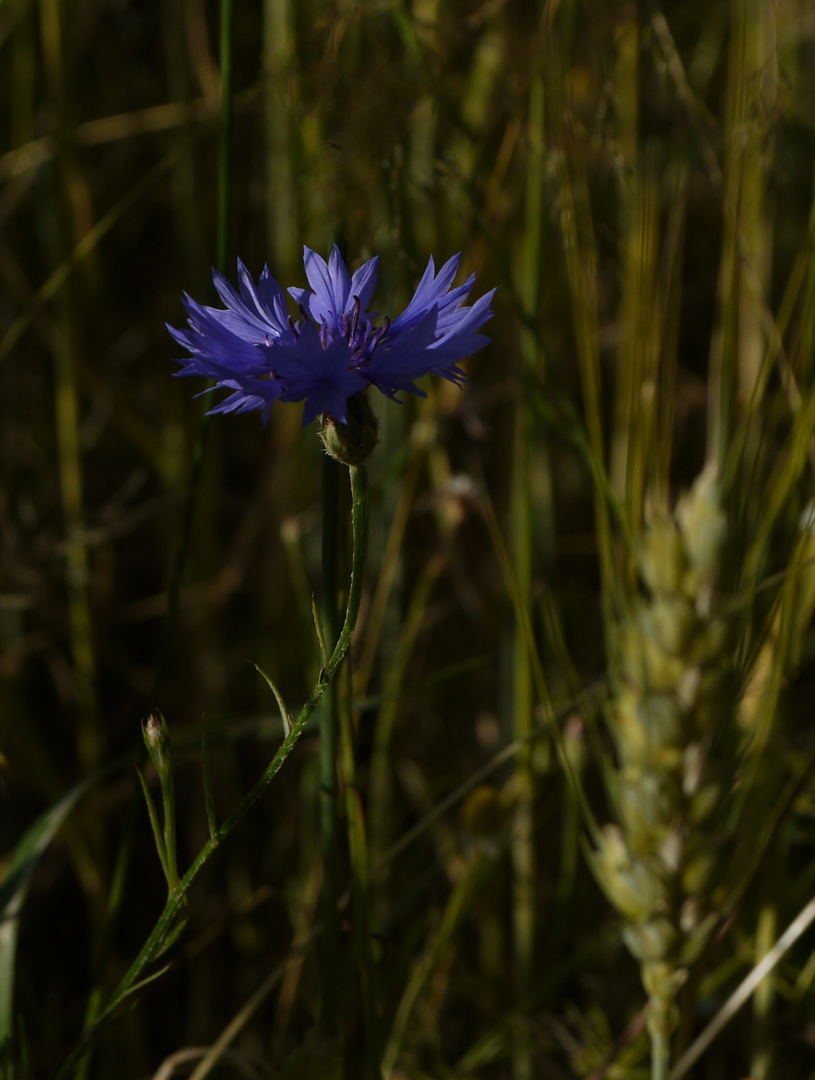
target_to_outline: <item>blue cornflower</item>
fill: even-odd
[[[462,285],[451,289],[461,256],[456,254],[436,273],[432,256],[412,300],[399,318],[376,325],[368,309],[376,284],[377,257],[369,260],[351,276],[335,245],[328,262],[306,246],[303,259],[310,289],[289,288],[302,316],[297,322],[287,312],[285,293],[265,267],[257,284],[238,259],[239,293],[218,271],[213,272],[214,285],[226,309],[202,306],[185,294],[183,298],[190,329],[167,327],[174,339],[190,353],[177,374],[205,376],[232,393],[210,411],[216,413],[261,410],[264,423],[274,401],[304,401],[304,426],[323,413],[342,425],[348,422],[349,402],[372,384],[391,399],[401,390],[426,397],[413,381],[431,372],[460,384],[467,377],[457,363],[484,346],[490,339],[477,332],[492,315],[490,305],[494,289],[469,306],[464,306],[475,279],[474,274]]]

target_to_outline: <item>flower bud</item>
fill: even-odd
[[[157,710],[148,716],[142,725],[142,731],[145,744],[152,761],[160,776],[170,765],[170,735],[169,728],[162,714]]]
[[[347,399],[347,423],[340,423],[327,413],[323,414],[319,422],[319,433],[327,453],[337,461],[350,466],[362,465],[373,452],[378,442],[378,421],[365,395],[359,392]]]

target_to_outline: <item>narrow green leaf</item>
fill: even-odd
[[[206,809],[210,837],[215,839],[218,829],[209,767],[208,748],[208,740],[206,730],[202,734],[202,769]]]
[[[329,657],[322,623],[314,596],[312,594],[311,602],[313,619],[317,636],[321,651],[323,669],[327,668],[329,661]]]
[[[140,768],[136,767],[137,772],[145,799],[158,854],[165,877],[169,881],[169,869],[162,827],[159,821],[156,807]]]
[[[81,796],[86,792],[93,778],[89,778],[76,786],[34,822],[19,841],[11,855],[7,872],[0,889],[0,1053],[12,1037],[13,1025],[14,972],[19,919],[33,873],[39,861]]]
[[[283,697],[273,681],[255,662],[251,663],[263,678],[273,693],[276,699],[280,713],[285,736],[288,736],[291,729],[291,714],[286,707]]]

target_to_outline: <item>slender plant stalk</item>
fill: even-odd
[[[804,385],[809,385],[815,359],[815,176],[813,176],[813,196],[810,208],[808,239],[809,262],[807,270],[807,277],[801,321],[802,325],[801,361],[802,365],[801,378]]]
[[[338,987],[337,842],[338,836],[337,765],[338,695],[336,683],[328,689],[319,711],[320,741],[320,811],[323,872],[322,912],[323,918],[322,951],[322,975],[320,1001],[320,1023],[326,1034],[333,1034],[336,1027],[338,1003]],[[338,463],[326,454],[323,459],[322,517],[322,610],[325,632],[328,642],[333,645],[337,636],[337,620],[339,545],[339,506]]]
[[[414,180],[405,191],[410,240],[417,250],[432,249],[438,235],[438,224],[440,201],[437,195],[437,145],[439,120],[432,93],[426,92],[416,101],[411,113],[409,131],[409,174]],[[405,48],[408,55],[419,56],[423,50],[432,55],[438,48],[440,0],[414,0],[411,18],[401,23]]]
[[[532,979],[536,921],[536,868],[533,813],[534,793],[531,747],[527,747],[517,755],[514,780],[517,794],[512,831],[511,853],[513,873],[512,891],[513,943],[516,978],[515,992],[519,1001],[529,993]],[[528,395],[521,392],[516,403],[512,457],[511,517],[511,545],[520,599],[528,615],[532,589],[532,515],[543,523],[545,557],[552,556],[554,525],[551,482],[548,455],[543,448],[540,473],[545,505],[532,507],[530,444],[533,430]],[[545,92],[543,74],[543,35],[551,28],[545,12],[541,19],[534,74],[530,87],[528,129],[529,159],[526,182],[524,245],[519,289],[527,320],[534,327],[540,296],[543,259],[543,190],[540,182],[545,150]],[[532,729],[534,700],[530,659],[521,623],[515,620],[512,639],[512,733],[515,740],[524,741]],[[532,1075],[532,1049],[528,1030],[520,1027],[513,1041],[513,1075],[516,1080],[528,1080]],[[522,337],[523,368],[521,385],[530,374],[546,379],[539,342],[531,329],[526,328]]]
[[[52,349],[54,368],[57,443],[59,459],[60,491],[66,539],[66,582],[77,713],[77,754],[84,774],[89,775],[98,768],[103,753],[96,695],[96,663],[89,592],[90,568],[83,516],[83,489],[82,460],[79,437],[79,393],[76,376],[77,352],[75,304],[72,279],[63,281],[59,296],[59,318],[54,331]],[[63,137],[58,156],[56,199],[60,224],[59,241],[64,251],[70,251],[74,235],[82,230],[77,193],[83,186],[69,135],[70,117],[65,115],[67,95],[70,87],[66,85],[66,45],[60,5],[52,0],[40,0],[40,19],[45,69]],[[101,897],[98,869],[87,867],[80,875],[86,887]],[[97,855],[102,833],[89,821]]]
[[[728,67],[723,247],[719,283],[720,321],[711,343],[711,407],[709,411],[708,458],[722,463],[738,417],[752,393],[766,344],[762,321],[768,280],[771,243],[770,216],[765,202],[764,181],[771,144],[761,118],[772,114],[774,93],[774,62],[766,39],[768,15],[759,0],[732,0],[730,48]]]
[[[655,1033],[651,1035],[651,1080],[669,1080],[670,1074],[670,1038],[664,1034]]]
[[[285,974],[276,1001],[270,1041],[270,1055],[272,1063],[277,1063],[282,1057],[288,1029],[294,1007],[305,957],[305,948],[317,932],[314,925],[322,890],[322,862],[315,855],[306,878],[299,902],[295,907],[293,918],[293,937]]]
[[[415,452],[398,485],[398,502],[394,511],[379,570],[376,587],[369,609],[362,642],[355,662],[354,679],[354,693],[357,698],[364,697],[367,692],[386,618],[388,604],[398,575],[399,555],[416,494],[417,485],[425,459],[424,449]]]
[[[294,26],[294,5],[291,0],[264,0],[263,11],[265,90],[265,119],[268,251],[279,274],[293,266],[298,254],[297,230],[298,216],[298,193],[293,163],[297,154],[296,128],[293,122],[292,96],[296,94],[296,57]]]
[[[610,439],[610,481],[615,494],[621,502],[625,499],[630,457],[633,451],[631,443],[632,429],[636,415],[641,379],[636,337],[637,292],[639,284],[638,261],[640,255],[637,222],[639,147],[638,130],[639,116],[638,101],[639,97],[638,78],[639,38],[636,6],[622,5],[615,27],[616,59],[614,71],[617,144],[622,166],[618,169],[620,214],[621,284],[620,321],[622,329],[616,369],[616,387],[613,424]]]
[[[83,1024],[83,1032],[88,1031],[97,1018],[103,997],[103,983],[126,891],[128,871],[134,832],[139,819],[140,791],[135,788],[119,844],[106,908],[102,920],[101,942],[96,963],[96,979],[88,998]],[[96,226],[92,244],[80,242],[67,266],[71,267],[90,252],[107,230],[111,228],[128,207],[175,161],[177,150],[168,155],[141,180],[118,205],[111,210]],[[179,588],[188,545],[183,541],[180,546],[170,596],[170,608],[164,622],[152,698],[157,699],[160,690],[171,630],[173,626]],[[84,1080],[90,1067],[91,1057],[87,1055],[77,1069],[78,1080]],[[193,503],[190,497],[182,535],[189,536]],[[144,751],[140,739],[137,751],[139,761]]]
[[[517,795],[513,822],[511,851],[513,874],[512,884],[513,946],[516,975],[515,993],[521,1001],[530,989],[533,966],[536,904],[536,874],[533,824],[534,780],[530,747],[525,747],[517,756],[514,777]],[[512,494],[512,558],[517,578],[518,596],[527,613],[531,591],[531,534],[528,474],[528,414],[522,394],[516,405]],[[534,703],[530,661],[522,625],[517,621],[513,629],[512,652],[512,729],[515,740],[524,740],[532,728]],[[513,1080],[532,1080],[531,1044],[526,1030],[520,1029],[513,1043]]]
[[[134,792],[128,807],[128,814],[119,845],[108,895],[102,937],[93,986],[89,995],[83,1020],[83,1032],[87,1031],[94,1023],[102,1007],[104,991],[104,978],[114,943],[115,933],[124,900],[133,840],[140,802],[138,792]],[[87,1052],[79,1063],[76,1072],[77,1080],[83,1080],[88,1075],[92,1058]]]
[[[383,1055],[382,1076],[389,1077],[394,1074],[405,1038],[409,1022],[419,999],[433,973],[441,963],[445,954],[452,946],[455,937],[475,898],[487,882],[495,862],[479,852],[467,866],[463,875],[449,896],[446,907],[439,924],[429,936],[425,949],[412,965],[408,979],[397,1008]]]
[[[774,1055],[772,1021],[773,1017],[775,990],[774,980],[768,977],[756,989],[753,1000],[754,1030],[750,1075],[755,1080],[766,1080],[771,1075],[772,1063]],[[764,956],[771,950],[777,936],[777,909],[774,902],[766,902],[760,912],[755,940],[756,964],[760,963]],[[774,874],[772,880],[780,880]]]
[[[692,1067],[736,1013],[741,1008],[797,940],[815,920],[815,898],[809,901],[774,945],[737,988],[700,1035],[676,1063],[670,1080],[681,1080]]]
[[[367,1074],[371,1080],[380,1080],[380,1039],[378,1007],[375,983],[376,974],[373,954],[370,909],[370,885],[369,852],[364,811],[357,784],[355,754],[355,736],[352,705],[352,679],[347,665],[342,675],[335,685],[343,690],[340,710],[341,728],[341,749],[345,785],[344,789],[352,883],[352,910],[354,942],[366,1032],[366,1058]]]
[[[195,140],[192,130],[187,128],[181,130],[174,142],[177,152],[170,174],[170,182],[172,187],[173,213],[180,243],[187,265],[199,273],[209,262],[206,233],[200,227],[200,215],[196,197],[198,176],[196,167]],[[191,84],[189,55],[195,48],[189,36],[185,15],[190,5],[184,0],[171,0],[161,6],[161,19],[165,58],[164,75],[172,100],[185,103],[188,109],[193,106],[193,89]],[[167,447],[166,458],[176,458],[169,467],[173,471],[178,468],[177,456]]]
[[[383,681],[383,700],[379,711],[371,758],[369,789],[369,809],[372,858],[376,861],[385,850],[392,836],[393,815],[391,803],[390,758],[393,731],[407,670],[426,612],[431,593],[448,558],[448,552],[440,551],[427,563],[413,589],[407,606],[398,642]]]
[[[221,272],[225,270],[229,237],[230,169],[229,147],[232,121],[232,0],[222,0],[220,25],[221,95],[219,138],[218,199],[216,263]],[[171,638],[177,614],[179,593],[188,554],[197,492],[200,481],[210,420],[206,414],[202,420],[194,455],[177,552],[170,584],[167,610],[162,627],[153,690],[153,702],[157,701],[161,693]],[[89,1037],[109,1011],[99,1016],[102,1000],[102,974],[106,966],[125,892],[133,832],[137,819],[135,809],[141,799],[136,789],[119,848],[114,881],[104,918],[104,927],[98,967],[99,975],[87,1003],[80,1046],[90,1047],[92,1041]],[[76,1070],[79,1080],[85,1080],[91,1060],[89,1053],[83,1052]],[[149,175],[150,182],[176,159],[174,154],[164,159]],[[130,197],[141,193],[143,185],[137,185]],[[140,744],[139,757],[144,752]],[[111,224],[119,218],[111,217]]]
[[[145,969],[161,954],[162,948],[183,913],[187,894],[202,868],[259,799],[276,775],[291,752],[334,678],[349,648],[360,607],[367,550],[369,507],[367,476],[364,466],[349,466],[352,500],[353,546],[351,580],[344,622],[336,646],[309,697],[292,724],[288,734],[262,775],[201,850],[167,902],[145,944],[114,992],[106,1007],[84,1034],[81,1041],[65,1062],[58,1076],[58,1080],[66,1080],[73,1075],[78,1064],[102,1029],[110,1022],[121,1003],[144,985],[163,974],[165,967],[145,977]]]
[[[562,95],[557,51],[551,48],[547,51],[546,80],[548,115],[556,150],[555,159],[560,200],[560,225],[563,242],[586,418],[587,456],[593,479],[594,508],[601,577],[603,619],[607,635],[613,623],[618,591],[618,582],[610,513],[611,491],[605,465],[605,441],[602,410],[603,395],[598,330],[597,254],[586,174],[579,159],[570,160],[574,138],[569,115]]]
[[[91,570],[83,508],[83,465],[80,435],[80,395],[78,377],[81,343],[77,330],[80,295],[74,277],[66,273],[54,283],[57,314],[51,336],[60,494],[65,534],[65,573],[73,680],[76,698],[76,751],[84,777],[95,774],[103,756],[104,734],[100,719],[97,696],[96,656],[90,586]],[[59,225],[56,235],[61,266],[71,266],[91,224],[84,216],[85,183],[75,155],[71,109],[71,85],[66,73],[71,39],[66,39],[62,6],[52,0],[41,0],[39,15],[44,69],[60,133],[55,174],[55,200]],[[104,922],[106,903],[104,832],[99,814],[87,811],[81,832],[70,843],[73,864],[89,903],[89,923],[93,933],[92,950],[95,962],[105,945]],[[26,325],[22,315],[16,325]]]
[[[88,588],[90,572],[88,553],[84,537],[82,502],[82,469],[78,433],[78,399],[66,305],[65,337],[54,345],[57,417],[62,502],[66,528],[66,572],[72,647],[77,695],[77,752],[86,776],[97,770],[101,760],[101,744],[95,686],[95,656]]]
[[[736,202],[739,255],[737,365],[736,394],[741,412],[753,393],[766,347],[764,308],[768,292],[772,254],[772,208],[764,180],[770,173],[774,151],[774,127],[769,122],[776,105],[777,62],[774,17],[761,0],[733,0],[731,21],[735,28],[729,78],[733,85],[730,120],[733,125],[727,142],[734,152],[730,164],[736,171],[731,190]]]
[[[228,252],[231,197],[231,159],[230,155],[233,109],[232,95],[233,45],[233,0],[220,0],[220,46],[221,90],[219,124],[218,167],[217,260],[218,269],[225,273]]]
[[[230,146],[233,113],[232,92],[232,40],[233,0],[221,0],[220,21],[221,100],[220,105],[218,161],[218,201],[216,251],[216,267],[225,273],[228,254],[231,189]],[[197,494],[199,488],[211,418],[207,413],[202,418],[195,450],[181,526],[179,544],[173,568],[168,596],[168,606],[163,625],[154,686],[153,699],[156,703],[160,696],[168,658],[170,642],[177,615],[179,593],[188,555]]]
[[[217,1039],[207,1050],[198,1065],[190,1076],[190,1080],[202,1080],[209,1075],[223,1057],[231,1044],[249,1022],[277,985],[283,981],[288,966],[292,958],[291,952],[288,958],[275,966],[263,982],[244,1004],[223,1030]]]

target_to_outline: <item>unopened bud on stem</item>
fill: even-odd
[[[168,725],[162,714],[156,710],[150,714],[142,724],[142,731],[145,744],[151,759],[158,773],[162,776],[170,766],[170,734]]]
[[[360,393],[354,395],[347,400],[347,420],[345,424],[337,422],[328,414],[323,414],[319,423],[319,433],[328,454],[340,462],[350,466],[362,465],[373,452],[378,442],[378,421],[365,395]]]

